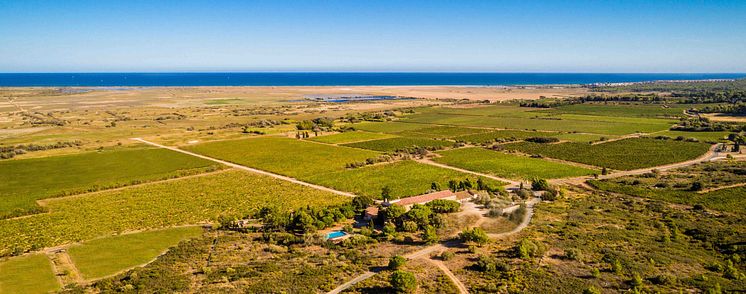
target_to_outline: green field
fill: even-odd
[[[445,147],[452,146],[454,142],[439,140],[435,140],[424,138],[412,138],[399,137],[393,138],[376,140],[345,144],[343,145],[349,147],[373,150],[385,152],[391,152],[399,150],[403,150],[414,147],[420,147],[440,149],[440,148]]]
[[[695,138],[702,142],[721,142],[726,140],[730,132],[698,132],[676,131],[670,130],[654,134],[657,135],[668,136],[674,138],[681,136],[688,138]]]
[[[373,132],[384,133],[396,133],[406,131],[421,129],[430,127],[432,127],[426,124],[407,123],[399,122],[364,122],[360,123],[352,124],[350,126],[358,130]]]
[[[20,256],[0,261],[0,293],[47,293],[59,289],[60,286],[55,277],[50,261],[46,255],[42,253]]]
[[[101,192],[82,196],[58,198],[47,200],[50,212],[19,218],[0,220],[0,256],[40,249],[45,247],[61,245],[136,230],[143,230],[198,223],[215,220],[220,214],[246,214],[264,206],[273,206],[283,209],[291,209],[308,206],[322,206],[338,204],[348,200],[349,198],[272,178],[241,171],[226,171],[202,176],[149,184],[118,190]]]
[[[615,138],[617,136],[603,135],[592,134],[576,133],[563,133],[550,136],[566,141],[584,143],[600,141],[602,138],[609,139]]]
[[[267,137],[205,143],[186,147],[185,149],[228,161],[276,173],[301,179],[320,174],[335,171],[344,170],[347,163],[365,161],[365,159],[378,156],[378,152],[338,146],[327,145],[287,138]]]
[[[512,155],[480,148],[462,148],[458,149],[437,152],[443,157],[434,158],[434,161],[448,165],[483,173],[494,175],[500,177],[515,179],[525,179],[542,178],[547,179],[590,175],[597,171],[560,163],[553,162],[540,159],[523,156]]]
[[[531,137],[540,137],[555,136],[559,133],[549,132],[535,132],[531,131],[509,130],[497,130],[497,131],[454,137],[454,140],[478,144],[487,143],[498,141],[511,141],[522,140]]]
[[[680,117],[684,116],[683,111],[691,106],[685,105],[673,104],[669,105],[657,104],[613,104],[591,103],[585,103],[583,104],[577,104],[560,106],[550,110],[543,111],[549,113],[564,113],[606,116],[617,117],[621,116],[628,117]]]
[[[319,142],[333,144],[341,144],[357,142],[380,139],[391,138],[396,136],[393,135],[380,133],[376,133],[361,131],[356,131],[352,132],[345,132],[336,134],[314,137],[308,140]]]
[[[478,128],[450,127],[452,126],[436,126],[419,129],[404,131],[397,133],[398,135],[408,137],[439,138],[437,139],[449,138],[474,134],[478,134],[487,132],[491,131],[490,129]]]
[[[42,211],[35,200],[104,189],[198,173],[219,168],[220,164],[164,149],[138,149],[119,149],[70,155],[6,161],[0,162],[0,199],[0,218],[4,218]]]
[[[628,170],[662,165],[684,161],[696,158],[706,153],[710,146],[702,143],[667,140],[660,140],[649,138],[632,138],[593,145],[581,143],[541,144],[525,142],[505,144],[504,148],[530,154],[539,154],[543,156],[582,163],[600,167],[604,167],[621,170]]]
[[[393,163],[377,165],[341,171],[312,178],[311,182],[341,190],[378,198],[382,188],[388,185],[392,190],[392,195],[399,197],[413,196],[425,193],[430,189],[433,182],[437,182],[442,189],[446,189],[449,180],[455,180],[459,181],[469,178],[476,183],[476,176],[470,175],[456,171],[437,167],[412,161],[401,161]],[[504,185],[505,183],[484,179],[496,186]]]
[[[149,262],[161,254],[170,247],[174,246],[182,240],[200,235],[203,230],[199,227],[180,227],[174,228],[121,235],[93,240],[69,247],[67,251],[79,271],[86,280],[101,278]]]

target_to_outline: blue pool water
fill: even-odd
[[[686,73],[554,73],[484,73],[408,72],[222,72],[193,72],[191,73],[0,73],[0,86],[66,86],[117,87],[146,86],[367,86],[428,85],[524,85],[609,83],[672,80],[730,79],[746,77],[746,73],[710,73],[706,74]]]
[[[346,235],[348,234],[342,231],[333,231],[335,232],[331,232],[326,235],[326,239],[331,239],[341,237]]]

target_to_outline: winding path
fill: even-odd
[[[245,166],[222,160],[207,156],[173,147],[166,146],[139,138],[131,138],[132,140],[144,143],[153,146],[173,151],[216,162],[238,169],[267,176],[301,185],[328,192],[344,196],[355,197],[356,195],[322,186],[301,181],[297,179],[273,173]]]

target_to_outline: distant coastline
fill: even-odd
[[[661,81],[682,81],[727,80],[746,78],[746,73],[468,73],[426,72],[183,72],[165,72],[163,73],[0,73],[0,87],[152,87],[207,86],[509,86],[532,85],[585,85],[616,84]]]

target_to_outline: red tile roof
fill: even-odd
[[[428,202],[433,200],[445,198],[454,196],[454,193],[449,190],[442,191],[426,194],[405,198],[399,200],[399,201],[392,203],[399,205],[404,206],[412,204],[419,204]]]
[[[365,209],[365,213],[368,215],[374,216],[378,215],[379,209],[377,206],[369,206],[369,207]]]

